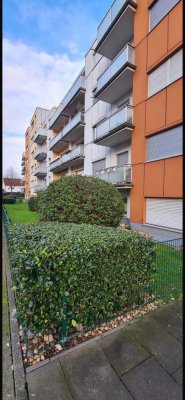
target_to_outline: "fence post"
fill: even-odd
[[[61,332],[62,343],[61,344],[64,349],[65,347],[65,342],[67,335],[67,299],[65,295],[62,296],[62,300],[63,312],[64,316],[61,322],[60,328]]]

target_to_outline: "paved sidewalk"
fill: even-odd
[[[101,338],[58,358],[35,370],[28,373],[27,378],[29,398],[37,400],[160,400],[182,400],[182,303],[178,301],[162,309],[152,312],[146,316],[129,324],[125,328],[120,328],[112,333],[107,333]]]

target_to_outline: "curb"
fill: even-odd
[[[14,380],[16,400],[28,400],[28,396],[26,388],[25,370],[23,365],[21,349],[19,338],[19,332],[17,320],[15,316],[16,311],[16,307],[14,294],[11,288],[12,282],[11,278],[11,274],[9,266],[9,260],[6,236],[3,228],[3,238],[7,260],[6,271],[7,284],[8,298],[9,305],[10,321],[10,326],[11,344],[12,350],[13,368]]]

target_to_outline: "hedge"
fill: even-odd
[[[73,175],[71,176],[65,176],[58,180],[51,183],[46,190],[40,193],[38,204],[38,213],[39,211],[41,221],[55,221],[71,223],[82,223],[109,226],[118,226],[124,214],[124,205],[122,197],[118,190],[111,184],[95,177]]]
[[[151,239],[145,238],[136,233],[120,231],[116,229],[89,225],[65,224],[55,222],[25,225],[17,225],[9,226],[9,245],[11,266],[13,278],[13,284],[16,290],[17,308],[21,321],[26,324],[29,329],[36,332],[59,325],[64,315],[62,299],[65,294],[67,301],[67,319],[69,328],[73,319],[85,327],[90,327],[94,322],[109,318],[117,310],[140,299],[145,287],[151,283],[154,267],[154,260],[155,252],[154,245]]]
[[[33,196],[29,198],[28,203],[28,207],[30,211],[37,211],[37,197],[35,196]]]
[[[3,197],[2,203],[5,204],[15,204],[16,202],[16,198],[12,197]]]

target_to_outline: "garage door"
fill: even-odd
[[[182,230],[182,212],[183,214],[182,205],[182,200],[180,199],[163,199],[149,198],[151,199],[146,199],[146,223],[156,225],[160,227],[165,227],[169,228]]]

